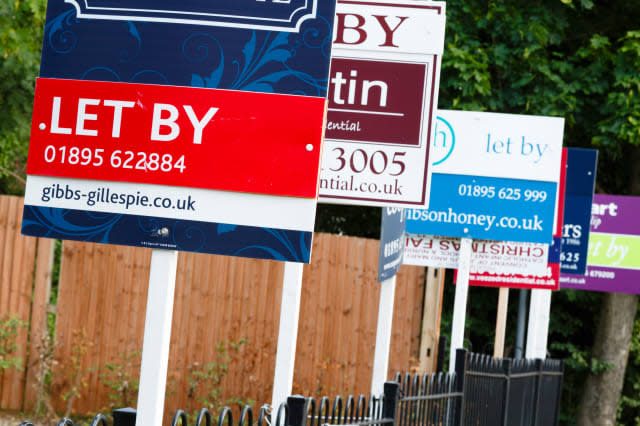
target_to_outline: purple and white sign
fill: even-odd
[[[578,289],[584,290],[640,294],[640,221],[636,218],[640,208],[640,197],[619,196],[596,194],[592,205],[591,230],[586,275],[563,274],[560,279],[561,288]]]

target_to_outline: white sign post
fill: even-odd
[[[152,252],[143,346],[136,422],[137,426],[161,425],[163,417],[172,321],[177,266],[178,252],[155,249]]]
[[[284,272],[281,307],[278,339],[272,399],[272,407],[276,411],[281,403],[285,402],[288,396],[291,395],[294,371],[298,329],[302,285],[303,265],[299,263],[285,262]]]
[[[548,329],[549,323],[551,299],[551,290],[531,289],[531,296],[526,348],[525,357],[528,359],[545,359],[547,350]]]
[[[385,380],[386,382],[389,363],[389,351],[391,338],[393,314],[396,283],[396,275],[382,282],[381,285],[375,349],[373,371],[371,389],[371,394],[375,396],[383,395],[384,387]]]
[[[461,238],[460,256],[458,268],[454,305],[450,351],[449,370],[451,372],[455,371],[456,350],[464,347],[464,332],[468,291],[469,285],[469,278],[471,262],[472,242],[471,238]]]

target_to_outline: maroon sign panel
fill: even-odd
[[[331,139],[415,146],[420,144],[421,119],[423,112],[423,94],[428,65],[424,64],[361,60],[334,58],[332,62],[332,67],[328,98],[329,104],[327,119],[326,137]]]

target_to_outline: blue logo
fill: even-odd
[[[453,151],[455,146],[455,133],[453,128],[449,122],[441,117],[437,117],[435,127],[435,136],[432,143],[431,152],[434,156],[432,165],[436,166],[445,162],[449,158]]]
[[[172,0],[63,0],[67,3],[73,4],[77,11],[77,18],[107,19],[112,20],[157,22],[217,26],[292,32],[299,32],[300,26],[305,20],[315,18],[317,10],[317,0],[217,0],[213,1],[193,0],[184,0],[179,2]]]

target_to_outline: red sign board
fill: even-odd
[[[141,84],[84,81],[40,78],[37,83],[27,174],[34,175],[139,183],[145,183],[261,194],[314,198],[317,192],[317,168],[321,148],[318,143],[322,136],[324,100],[320,98],[235,91]]]

